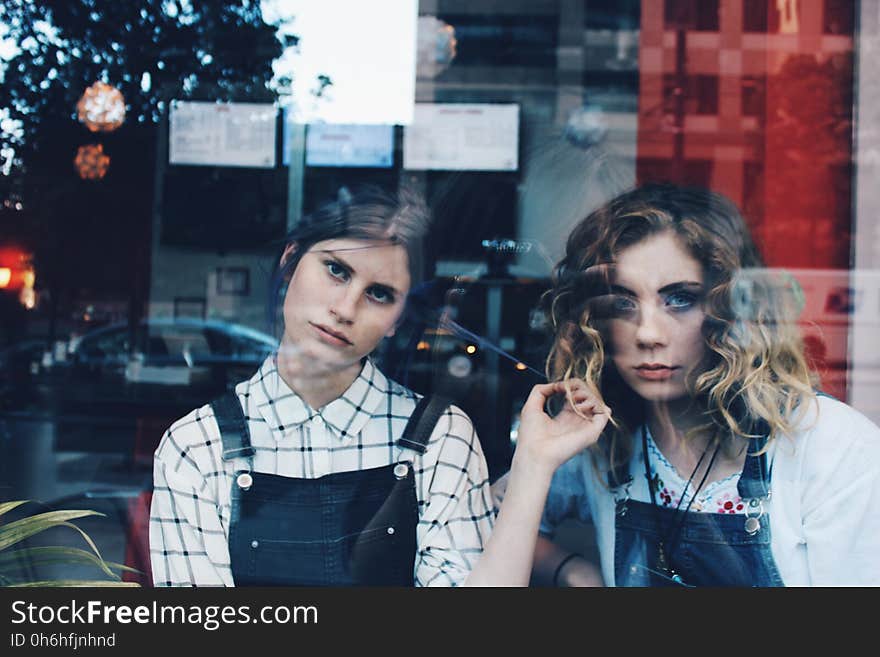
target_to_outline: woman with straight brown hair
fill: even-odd
[[[368,187],[341,192],[304,219],[286,236],[268,309],[273,320],[280,305],[281,344],[252,377],[222,397],[186,415],[169,428],[156,452],[150,534],[153,579],[156,586],[354,586],[358,585],[453,586],[463,583],[479,556],[492,527],[493,513],[486,463],[472,423],[460,409],[437,397],[422,397],[386,377],[369,356],[384,338],[394,335],[420,271],[420,249],[429,214],[422,197],[404,188],[394,193]]]

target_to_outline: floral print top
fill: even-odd
[[[691,501],[694,489],[699,482],[692,482],[688,485],[687,479],[682,477],[662,453],[655,443],[649,431],[647,437],[651,478],[651,485],[655,493],[657,504],[664,507],[685,509]],[[740,473],[734,473],[726,478],[708,483],[700,491],[688,510],[694,512],[733,514],[745,514],[745,505],[737,490]]]

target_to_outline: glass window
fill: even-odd
[[[876,424],[880,421],[880,202],[876,182],[880,169],[880,3],[837,0],[583,0],[389,0],[378,3],[288,0],[147,1],[35,0],[0,4],[0,363],[0,489],[0,502],[34,498],[61,505],[104,491],[118,503],[124,527],[94,531],[109,560],[138,568],[142,585],[151,577],[145,513],[154,492],[153,456],[173,422],[261,376],[264,363],[316,414],[338,407],[302,383],[331,371],[348,385],[367,363],[418,395],[445,394],[468,416],[481,444],[487,483],[500,482],[523,435],[522,406],[535,384],[563,376],[559,361],[596,383],[633,423],[653,399],[644,391],[677,367],[644,355],[629,381],[608,327],[634,326],[648,301],[619,281],[606,289],[590,278],[594,263],[614,274],[628,246],[644,242],[638,230],[603,243],[623,222],[593,235],[612,199],[654,182],[720,192],[742,212],[741,244],[753,241],[758,255],[717,294],[662,293],[664,317],[676,322],[722,297],[729,304],[692,333],[710,358],[732,359],[720,342],[755,339],[723,402],[742,414],[743,390],[774,365],[800,367],[793,379],[775,373],[756,394],[794,380],[834,396]],[[299,418],[267,438],[280,474],[320,473],[330,446],[317,446],[304,463]],[[601,552],[596,526],[572,521],[570,544]],[[387,408],[374,413],[401,431],[407,415]],[[780,293],[768,307],[758,309],[753,295],[771,289]],[[674,251],[648,273],[689,259]],[[674,398],[710,403],[685,385]],[[725,277],[698,258],[697,273]],[[287,357],[308,376],[289,376]],[[768,337],[787,330],[784,349]],[[737,434],[728,424],[717,424],[718,435]],[[785,308],[784,318],[760,314]]]

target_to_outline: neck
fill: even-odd
[[[713,453],[717,454],[706,482],[708,483],[742,471],[746,456],[747,441],[737,441],[738,448],[732,452],[725,448],[716,453],[716,448],[709,442],[712,438],[711,432],[687,433],[704,422],[700,410],[690,398],[669,402],[650,402],[647,407],[647,422],[656,445],[681,476],[687,480],[688,476],[699,482],[709,468]],[[707,458],[700,459],[705,453]]]
[[[687,433],[705,421],[700,416],[699,410],[694,406],[694,401],[690,398],[686,397],[678,400],[658,402],[649,402],[647,408],[647,422],[656,445],[665,453],[673,452],[691,452],[700,455],[706,447],[711,436],[707,434],[692,436],[686,440]]]
[[[277,366],[279,374],[283,381],[312,408],[318,409],[338,398],[349,388],[361,370],[360,361],[343,369],[335,370],[322,366],[314,360],[282,347],[277,354]]]

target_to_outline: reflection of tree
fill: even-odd
[[[282,50],[273,27],[262,20],[259,3],[247,0],[194,3],[181,0],[8,0],[0,8],[0,23],[7,25],[19,51],[6,62],[0,104],[21,127],[19,133],[3,131],[0,148],[14,147],[15,159],[11,174],[0,178],[0,198],[19,197],[26,209],[16,215],[14,226],[5,221],[3,227],[24,235],[36,250],[38,280],[53,287],[53,300],[67,287],[86,285],[107,293],[127,296],[132,287],[143,295],[147,278],[158,122],[172,97],[209,100],[270,101],[274,98],[267,85],[272,75],[271,62]],[[116,132],[96,138],[76,122],[73,111],[83,90],[96,80],[104,80],[122,91],[128,107],[126,121]],[[98,183],[81,181],[71,167],[78,145],[99,140],[112,160],[106,178]]]
[[[263,22],[258,2],[228,0],[205,3],[193,3],[176,0],[7,0],[0,9],[0,20],[11,28],[10,36],[22,50],[8,62],[0,103],[0,107],[10,107],[12,118],[23,121],[26,134],[51,117],[68,117],[85,87],[102,77],[121,90],[127,101],[130,122],[158,121],[168,96],[226,100],[273,100],[266,86],[272,75],[270,62],[281,53],[281,44],[275,37],[275,28]]]
[[[808,242],[813,255],[811,259],[798,264],[844,267],[848,265],[851,168],[852,93],[852,59],[850,53],[831,57],[821,63],[812,55],[793,55],[786,59],[778,72],[768,78],[767,95],[765,182],[766,220],[762,231],[764,239],[778,248],[787,242],[789,246]]]

